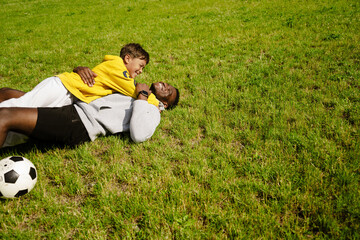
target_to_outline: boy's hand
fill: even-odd
[[[86,67],[79,66],[75,68],[74,67],[73,72],[74,72],[78,74],[81,78],[85,84],[86,84],[90,87],[92,87],[95,83],[95,79],[97,76],[97,74],[93,72],[90,68]]]
[[[148,94],[149,95],[151,94],[151,90],[150,90],[149,86],[143,83],[138,83],[137,82],[135,91],[137,98],[137,99],[142,100],[147,100],[147,97],[142,94],[139,94],[141,90],[142,91],[146,91]]]

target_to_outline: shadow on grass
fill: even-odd
[[[48,151],[56,148],[67,149],[71,150],[76,148],[82,144],[74,145],[73,146],[64,144],[62,143],[48,142],[40,141],[33,139],[29,139],[27,142],[22,144],[10,147],[0,148],[0,155],[22,155],[31,152],[35,150],[39,152],[44,153],[48,152]],[[118,134],[111,135],[114,136],[120,140],[123,140],[131,137],[129,133],[118,133]],[[107,138],[106,136],[104,137],[100,137],[96,140],[94,141],[101,141],[101,139]],[[129,143],[133,145],[133,142]]]
[[[47,143],[39,141],[33,140],[29,140],[28,142],[18,145],[10,147],[1,148],[0,150],[0,154],[3,155],[8,155],[6,154],[12,155],[16,154],[20,155],[31,152],[31,151],[36,150],[42,152],[40,153],[44,153],[52,149],[57,148],[67,148],[72,149],[76,147],[77,146],[70,146],[62,144],[52,143]]]

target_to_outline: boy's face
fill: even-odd
[[[146,65],[146,61],[142,59],[138,58],[133,58],[129,55],[126,55],[124,61],[124,63],[128,71],[131,78],[135,78],[136,76],[141,74],[143,70]]]

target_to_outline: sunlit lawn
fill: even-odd
[[[359,238],[360,212],[360,165],[359,156],[360,94],[360,54],[359,39],[360,3],[356,1],[219,1],[209,0],[193,1],[151,0],[126,1],[1,1],[0,16],[0,87],[11,87],[27,91],[45,78],[74,68],[79,65],[93,67],[101,62],[105,54],[118,55],[122,45],[131,42],[139,42],[150,54],[150,64],[137,81],[147,83],[165,81],[178,87],[181,92],[180,104],[175,110],[162,113],[161,123],[154,135],[148,142],[137,144],[131,142],[128,134],[103,138],[74,148],[44,145],[33,142],[15,148],[2,150],[0,156],[21,155],[31,160],[37,167],[39,176],[37,186],[28,194],[16,200],[0,200],[0,239],[119,239],[129,238],[150,239],[304,239],[308,238],[353,239]]]

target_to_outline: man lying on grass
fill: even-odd
[[[24,141],[19,141],[19,135],[14,133],[12,137],[7,137],[9,131],[20,133],[35,139],[48,142],[60,143],[70,145],[76,145],[88,141],[92,141],[101,136],[129,131],[131,137],[134,142],[143,142],[150,138],[153,134],[160,121],[160,109],[147,101],[149,94],[153,93],[159,101],[163,103],[166,109],[174,108],[178,104],[179,98],[179,91],[174,87],[168,84],[162,82],[152,83],[150,88],[145,84],[137,83],[136,88],[136,99],[119,93],[115,93],[95,100],[89,103],[78,101],[71,105],[57,108],[0,108],[0,146],[4,147],[18,144]],[[0,93],[2,99],[13,97],[19,97],[26,93],[13,89],[3,89]],[[84,69],[87,71],[92,71],[89,69]]]

